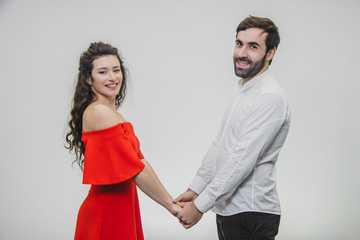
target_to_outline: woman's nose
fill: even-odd
[[[113,72],[109,72],[108,74],[108,78],[109,80],[113,80],[114,78],[114,73]]]

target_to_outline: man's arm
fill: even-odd
[[[210,147],[203,159],[201,165],[189,187],[189,189],[190,189],[198,195],[200,194],[211,181],[213,175],[215,158],[218,150],[218,136],[213,142]]]
[[[213,179],[199,196],[195,200],[195,205],[200,212],[206,212],[219,202],[223,201],[230,197],[236,189],[249,175],[253,170],[259,159],[272,142],[285,120],[287,110],[287,106],[284,102],[283,98],[276,94],[269,93],[264,95],[255,102],[245,117],[240,120],[236,135],[236,141],[233,145],[233,149],[229,157]]]

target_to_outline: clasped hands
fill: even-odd
[[[172,202],[174,203],[181,207],[176,214],[174,214],[179,220],[179,221],[183,226],[186,229],[190,228],[198,222],[201,218],[203,214],[203,213],[198,210],[195,205],[194,202],[198,195],[193,191],[189,188],[187,191],[183,193]]]

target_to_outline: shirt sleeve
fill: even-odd
[[[215,162],[218,150],[219,150],[220,139],[223,131],[222,126],[219,130],[217,135],[204,157],[201,164],[200,168],[198,170],[196,175],[190,185],[189,188],[198,194],[200,194],[212,180],[213,173],[215,170]],[[228,99],[228,103],[227,105],[229,108],[229,104],[238,94],[238,90],[236,90],[230,95],[232,96]]]
[[[192,190],[196,193],[199,194],[205,189],[207,185],[211,182],[215,164],[215,161],[216,153],[218,150],[219,145],[218,144],[218,136],[213,142],[211,145],[202,162],[200,168],[199,168],[195,177],[191,183],[189,187]]]
[[[244,117],[237,123],[236,132],[236,140],[233,144],[231,154],[224,164],[219,170],[213,179],[195,201],[196,207],[202,212],[206,212],[218,203],[229,198],[236,189],[249,175],[253,170],[262,154],[272,142],[284,122],[286,118],[286,105],[283,98],[273,93],[269,93],[264,95],[254,102],[252,106]]]
[[[84,163],[83,182],[85,184],[94,184],[98,185],[113,184],[127,180],[139,173],[144,167],[144,165],[140,159],[144,158],[141,151],[136,152],[125,135],[121,127],[117,127],[91,134],[84,138],[84,143],[86,147]]]

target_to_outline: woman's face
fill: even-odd
[[[92,90],[98,98],[111,98],[115,99],[116,95],[119,93],[122,82],[123,76],[120,66],[120,63],[116,55],[107,55],[106,56],[102,56],[98,58],[93,61],[93,69],[91,73],[91,78],[87,79],[88,84],[92,86]]]

